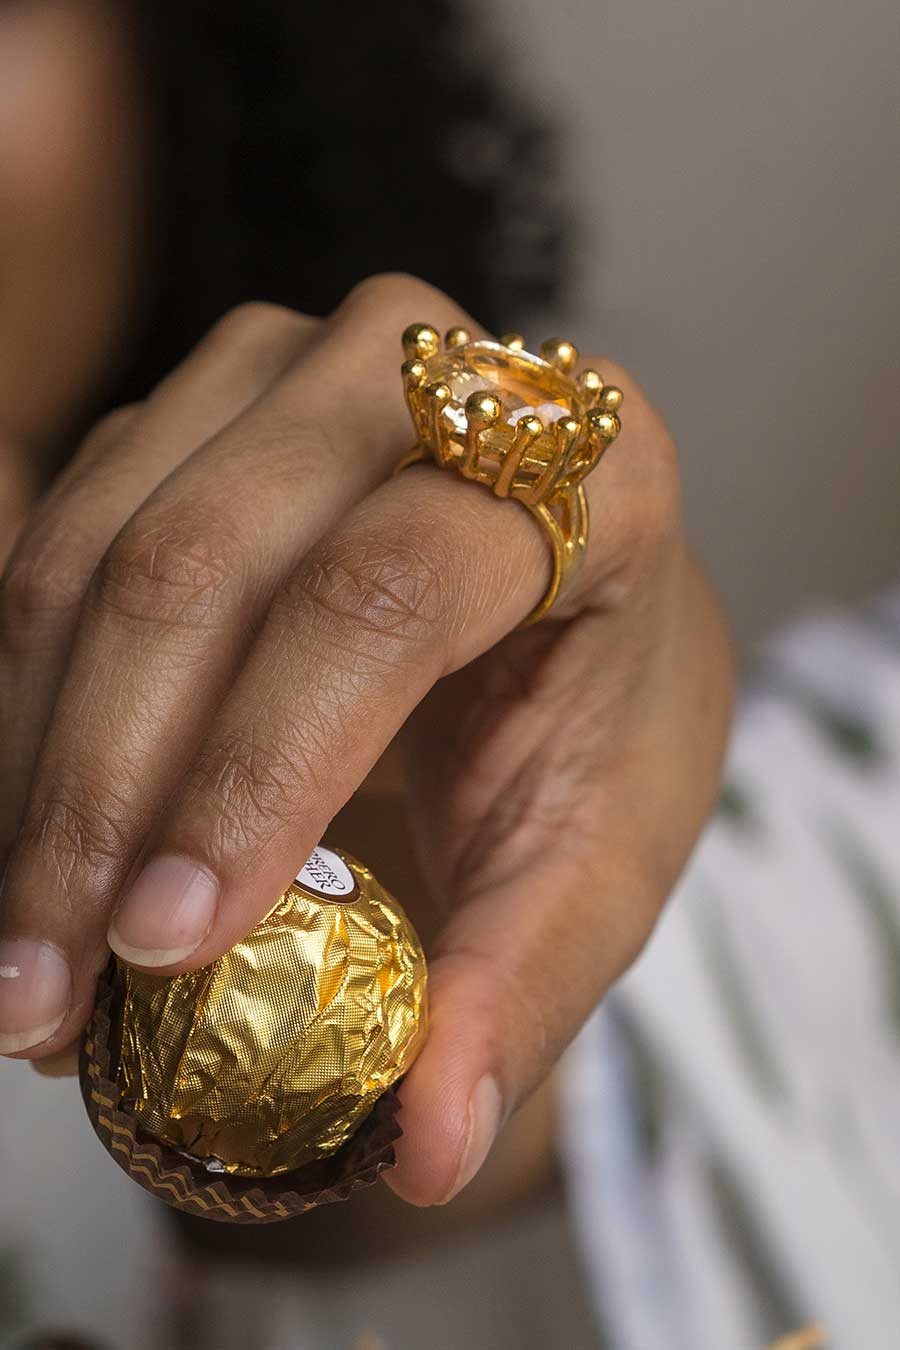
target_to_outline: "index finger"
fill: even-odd
[[[328,525],[390,471],[411,436],[396,371],[396,337],[425,302],[451,325],[462,317],[451,301],[412,279],[387,278],[362,286],[324,326],[317,340],[260,399],[183,461],[139,508],[104,555],[81,610],[74,648],[45,734],[20,829],[4,875],[0,908],[0,1053],[51,1054],[78,1034],[90,1011],[96,974],[109,956],[105,936],[110,913],[142,848],[244,657],[278,582]]]

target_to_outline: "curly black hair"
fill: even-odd
[[[143,396],[225,310],[246,299],[272,300],[311,313],[327,313],[356,281],[374,272],[397,269],[417,274],[446,290],[491,326],[508,327],[515,315],[545,303],[556,288],[561,250],[560,222],[534,205],[533,183],[549,180],[550,134],[493,83],[472,57],[473,36],[453,0],[391,0],[390,4],[292,3],[288,0],[131,0],[137,25],[138,51],[155,121],[157,201],[156,251],[138,351],[116,393],[116,402]]]

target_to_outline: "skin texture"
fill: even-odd
[[[37,1059],[63,1051],[84,1025],[108,941],[161,972],[205,965],[260,919],[351,795],[394,742],[420,854],[441,922],[430,948],[432,1031],[404,1086],[399,1165],[387,1184],[416,1205],[447,1201],[477,1173],[502,1123],[544,1078],[590,1009],[641,949],[714,800],[728,714],[731,670],[720,612],[680,533],[676,454],[663,424],[633,380],[607,360],[589,362],[625,390],[622,434],[589,482],[593,534],[586,565],[566,604],[535,630],[514,631],[540,597],[550,575],[545,541],[525,510],[429,466],[388,478],[410,438],[397,367],[398,334],[412,320],[477,328],[448,298],[412,278],[385,275],[362,284],[326,322],[263,305],[232,312],[148,400],[103,422],[29,521],[5,571],[0,598],[0,700],[4,721],[0,846],[8,856],[0,902],[0,941],[29,957],[23,942],[42,943],[48,974],[29,1007],[25,980],[0,986],[0,1038],[62,1018],[55,1030],[17,1054]],[[186,860],[200,870],[192,908],[179,904]],[[184,951],[201,908],[205,933],[187,955],[165,961],[162,951]],[[153,888],[127,898],[145,863],[155,868]],[[418,898],[402,896],[415,922]]]

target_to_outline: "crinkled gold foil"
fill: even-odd
[[[420,1046],[426,1027],[426,967],[421,945],[403,910],[365,867],[337,849],[353,891],[333,900],[318,894],[316,859],[328,870],[329,851],[318,849],[300,876],[316,889],[293,883],[248,938],[205,969],[167,979],[117,966],[122,1015],[117,1077],[123,1108],[133,1113],[147,1132],[195,1157],[239,1175],[266,1176],[293,1169],[335,1151],[352,1135],[380,1095],[407,1070]]]

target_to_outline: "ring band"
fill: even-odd
[[[428,324],[413,324],[402,334],[405,359],[402,369],[406,398],[416,435],[416,446],[398,464],[396,472],[426,459],[489,488],[497,497],[519,500],[542,526],[551,547],[553,572],[548,590],[522,626],[541,620],[569,588],[585,557],[590,516],[583,482],[620,431],[621,391],[592,370],[570,375],[579,355],[571,343],[553,338],[543,343],[539,357],[524,351],[523,338],[511,333],[499,341],[473,340],[465,329],[453,328],[445,336],[443,350],[438,331]]]

